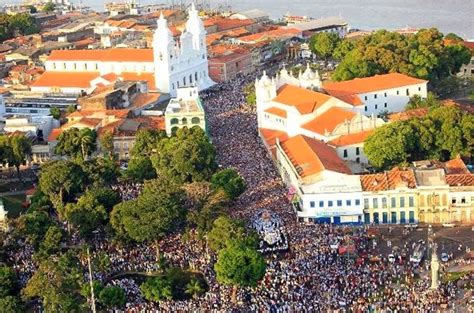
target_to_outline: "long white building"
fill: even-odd
[[[189,17],[186,23],[186,30],[182,33],[178,43],[174,39],[165,19],[162,14],[157,22],[157,28],[153,38],[152,49],[121,49],[91,50],[54,50],[45,62],[45,72],[31,87],[32,91],[50,93],[80,94],[92,92],[96,87],[113,83],[118,80],[130,80],[147,81],[149,90],[164,93],[168,93],[175,97],[178,88],[188,86],[197,86],[199,90],[206,89],[215,83],[209,78],[206,40],[206,32],[194,4],[189,11]]]

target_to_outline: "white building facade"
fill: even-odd
[[[113,74],[120,75],[125,80],[147,80],[149,84],[149,89],[175,96],[179,87],[197,86],[199,90],[206,89],[215,83],[209,78],[206,40],[206,30],[193,4],[188,13],[189,17],[186,23],[186,30],[182,33],[179,41],[175,42],[163,14],[157,21],[157,28],[153,38],[152,49],[121,49],[91,50],[72,50],[54,51],[45,62],[46,71],[43,75],[47,78],[48,72],[56,72],[54,79],[40,79],[32,85],[32,91],[45,92],[58,89],[62,83],[57,73],[64,73],[65,81],[70,79],[71,73],[92,73],[96,75],[92,78],[84,77],[81,82],[81,86],[75,86],[70,81],[67,87],[74,91],[80,90],[88,92],[96,86],[87,83],[98,77]]]

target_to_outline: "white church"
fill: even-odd
[[[205,28],[193,4],[188,12],[189,16],[186,25],[186,30],[182,33],[178,42],[175,41],[164,17],[161,14],[157,22],[157,27],[153,38],[152,49],[124,49],[88,50],[57,50],[52,52],[45,62],[45,73],[31,85],[32,92],[74,94],[91,93],[94,89],[122,80],[145,81],[148,86],[148,90],[163,93],[168,93],[172,97],[176,96],[178,88],[183,87],[196,86],[199,90],[203,90],[215,84],[209,77]]]

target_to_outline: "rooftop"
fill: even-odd
[[[323,113],[319,115],[310,121],[302,125],[301,127],[313,132],[323,135],[327,132],[331,132],[339,125],[347,121],[349,121],[357,115],[356,113],[342,109],[338,107],[332,107]]]
[[[373,92],[401,87],[418,84],[427,83],[427,81],[425,80],[415,78],[399,73],[391,73],[389,74],[379,75],[363,78],[358,78],[346,81],[325,83],[323,87],[328,93],[337,97],[339,95],[353,95]]]
[[[326,17],[328,18],[324,18],[316,19],[305,22],[294,24],[288,27],[299,29],[297,30],[304,31],[313,30],[331,27],[347,26],[347,22],[341,18],[339,17]]]
[[[89,49],[85,50],[54,50],[48,58],[47,61],[91,61],[114,62],[153,62],[153,49],[142,49],[120,48],[112,48],[114,49],[94,50]]]
[[[415,175],[412,170],[401,170],[396,167],[391,170],[380,173],[375,174],[361,175],[360,178],[363,191],[373,191],[392,190],[398,188],[409,188],[411,189],[416,188],[416,184]]]
[[[273,101],[290,106],[294,107],[302,114],[307,114],[311,113],[322,105],[329,100],[331,97],[327,95],[317,92],[303,88],[287,84],[286,84],[278,89],[277,93],[277,97],[273,99]]]
[[[281,117],[286,119],[287,117],[287,111],[276,107],[271,107],[267,109],[264,112]]]
[[[306,177],[317,174],[325,170],[346,174],[351,174],[350,170],[342,160],[337,155],[336,151],[331,147],[321,141],[317,140],[301,135],[297,135],[281,143],[281,147],[296,170],[300,177]]]
[[[375,131],[373,130],[369,130],[367,131],[366,131],[350,134],[340,136],[330,141],[329,144],[338,147],[351,145],[363,143],[366,139],[369,136]]]
[[[55,87],[72,88],[76,87],[81,88],[87,88],[91,87],[90,82],[99,76],[100,76],[100,72],[68,72],[50,71],[46,71],[34,82],[32,83],[31,87]]]

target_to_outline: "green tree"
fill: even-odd
[[[106,186],[108,186],[116,181],[119,174],[119,171],[115,160],[107,158],[98,157],[94,157],[87,160],[79,162],[79,166],[80,165],[84,174],[84,181],[85,185],[89,187],[100,188]]]
[[[42,9],[43,12],[53,12],[55,9],[55,4],[51,1],[50,1],[44,5]]]
[[[17,289],[17,280],[16,275],[12,268],[9,267],[5,265],[0,265],[0,298],[2,298],[14,294],[16,289]]]
[[[158,302],[165,300],[171,300],[173,297],[172,291],[172,287],[170,281],[166,277],[160,276],[159,277],[149,278],[140,286],[140,289],[144,298],[149,301]]]
[[[430,92],[429,92],[426,98],[422,98],[418,95],[413,95],[415,96],[410,97],[409,101],[404,109],[407,110],[421,108],[427,108],[439,106],[441,104],[436,95]]]
[[[349,53],[354,49],[354,45],[352,41],[347,39],[346,39],[339,41],[339,42],[334,50],[332,54],[332,57],[337,60],[343,60],[345,56]]]
[[[39,30],[35,23],[34,18],[28,13],[22,13],[18,14],[12,15],[8,17],[8,23],[9,33],[15,35],[17,34],[22,35],[30,35],[38,32]]]
[[[130,238],[136,241],[141,242],[147,241],[152,242],[162,239],[165,235],[175,230],[184,222],[185,210],[183,203],[184,196],[182,190],[177,186],[172,183],[162,180],[150,180],[145,183],[143,191],[136,201],[127,202],[126,206],[122,204],[116,205],[112,211],[111,223],[116,232],[121,235],[125,234]]]
[[[245,181],[239,174],[236,170],[229,168],[220,171],[214,174],[211,179],[212,184],[216,188],[222,188],[229,197],[231,199],[235,199],[243,193],[246,189],[246,185]]]
[[[329,32],[321,32],[312,36],[310,40],[310,47],[311,51],[319,57],[325,59],[327,59],[332,56],[333,52],[338,45],[341,39],[337,33]]]
[[[149,129],[141,129],[137,132],[134,145],[131,151],[131,157],[144,156],[150,156],[154,150],[155,152],[158,144],[161,139],[166,138],[166,134],[163,130]]]
[[[34,211],[19,217],[17,230],[21,236],[26,238],[30,244],[31,244],[35,247],[37,247],[43,239],[45,235],[49,229],[53,224],[53,220],[49,217],[47,213],[40,211]]]
[[[215,150],[204,131],[199,127],[195,126],[189,129],[187,128],[179,129],[173,137],[163,139],[159,142],[157,152],[153,154],[151,159],[159,178],[165,178],[174,181],[179,184],[187,182],[209,180],[217,167],[215,160]]]
[[[52,161],[43,165],[40,172],[39,179],[39,184],[40,188],[49,198],[53,205],[57,210],[61,210],[65,202],[72,198],[84,189],[84,174],[81,168],[76,164],[69,161],[60,160],[56,161]]]
[[[28,5],[27,8],[29,9],[30,13],[30,14],[34,14],[37,13],[37,9],[36,7],[32,5]]]
[[[125,174],[126,177],[136,182],[144,182],[142,181],[153,179],[157,177],[156,172],[151,161],[149,157],[145,156],[137,156],[139,155],[133,157],[129,160],[128,167]]]
[[[111,159],[114,154],[113,134],[111,131],[106,131],[100,136],[99,137],[99,142],[102,153],[103,151],[104,156],[108,156]]]
[[[266,265],[263,256],[252,246],[248,246],[245,242],[237,240],[233,240],[226,247],[219,251],[217,262],[215,263],[214,268],[216,272],[217,281],[224,284],[233,286],[232,299],[234,303],[236,299],[237,286],[254,286],[264,277]]]
[[[224,216],[221,216],[214,221],[212,230],[208,233],[208,241],[209,245],[214,251],[218,251],[226,247],[232,239],[244,240],[247,236],[245,228],[241,221],[236,221]]]
[[[60,155],[64,155],[75,158],[82,158],[82,160],[86,160],[89,155],[93,152],[95,148],[96,134],[95,130],[93,130],[86,128],[80,129],[72,128],[61,133],[58,138],[58,143],[55,148],[55,153]]]
[[[18,298],[13,296],[7,296],[5,297],[0,297],[0,304],[1,312],[4,313],[17,313],[24,312],[23,306],[21,304]]]
[[[99,295],[99,300],[101,304],[110,309],[111,308],[120,308],[124,306],[126,302],[126,298],[125,291],[121,288],[117,286],[113,286],[109,287],[106,287],[102,289],[98,295]]]
[[[410,152],[414,149],[416,141],[415,133],[412,127],[406,123],[402,122],[394,122],[380,127],[372,134],[367,138],[364,144],[364,151],[371,165],[378,169],[388,169],[405,162],[410,158]]]
[[[199,235],[203,235],[207,233],[211,230],[215,219],[224,214],[224,206],[228,201],[228,197],[222,189],[215,190],[209,182],[194,182],[183,186],[186,196],[186,201],[189,205],[187,217],[188,226],[195,227]]]
[[[51,116],[55,119],[59,119],[61,117],[61,113],[60,109],[56,107],[52,107],[50,110],[50,112]]]
[[[194,298],[195,298],[204,293],[205,290],[204,289],[201,285],[201,283],[196,279],[192,279],[191,281],[186,284],[186,286],[185,293],[190,296]]]
[[[50,312],[78,312],[80,307],[84,304],[84,298],[80,296],[80,287],[83,283],[83,275],[79,261],[71,249],[68,253],[62,254],[56,257],[47,259],[40,263],[39,267],[27,283],[25,288],[22,290],[24,301],[36,298],[40,298],[45,311]]]
[[[69,105],[66,110],[67,114],[70,114],[76,111],[76,109],[75,105]]]
[[[256,105],[256,98],[255,85],[252,83],[250,83],[243,88],[243,92],[246,96],[246,100],[248,104],[252,105]]]
[[[49,227],[44,236],[44,238],[40,245],[40,250],[48,255],[58,252],[60,248],[60,244],[63,238],[63,233],[62,229],[55,225],[53,225]]]
[[[87,193],[81,196],[76,204],[72,203],[68,203],[65,208],[64,215],[65,219],[73,225],[79,231],[80,235],[86,237],[90,236],[95,229],[104,224],[107,219],[107,213],[106,209],[94,196],[89,193]]]
[[[26,164],[30,157],[31,153],[31,141],[25,135],[21,134],[15,134],[10,136],[4,135],[0,135],[0,153],[1,163],[4,164],[8,163],[9,166],[14,166],[17,171],[17,176],[21,182],[21,177],[20,166]]]

